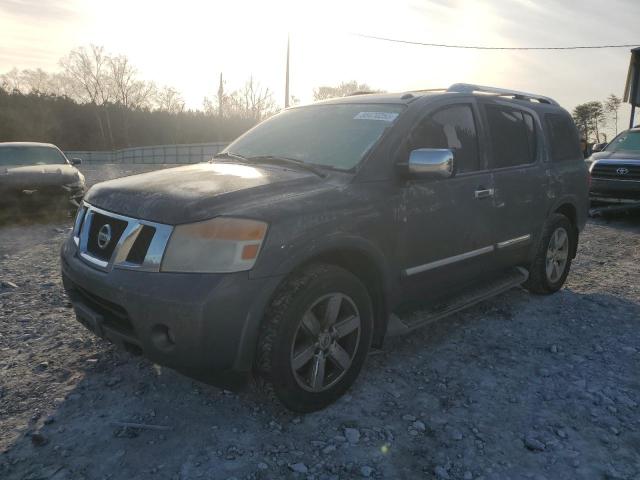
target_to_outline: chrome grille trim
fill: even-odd
[[[93,267],[106,271],[116,268],[150,272],[159,272],[163,255],[170,236],[173,230],[173,226],[129,217],[104,210],[83,202],[82,209],[80,209],[76,221],[76,225],[81,226],[78,231],[74,228],[74,242],[78,247],[78,251],[80,258]],[[88,251],[89,234],[93,218],[96,213],[126,222],[127,226],[120,237],[108,262],[95,257]],[[133,263],[126,260],[138,236],[145,225],[154,228],[155,232],[142,264]]]

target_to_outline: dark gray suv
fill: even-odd
[[[542,96],[458,83],[447,90],[353,96],[286,110],[251,129],[210,162],[103,182],[90,189],[61,253],[64,284],[81,324],[126,349],[205,381],[235,388],[251,377],[296,412],[321,409],[341,396],[356,379],[371,346],[380,346],[387,335],[402,334],[520,284],[539,294],[555,293],[565,282],[587,214],[588,176],[573,120],[555,101]],[[393,313],[404,307],[420,305],[423,313],[403,320]]]

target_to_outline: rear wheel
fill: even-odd
[[[322,409],[340,397],[356,379],[367,355],[371,341],[373,326],[371,302],[367,290],[353,274],[339,267],[330,265],[314,265],[293,276],[279,289],[266,315],[258,347],[258,372],[266,382],[266,386],[285,406],[294,411],[307,412]]]
[[[559,290],[565,282],[569,272],[572,260],[572,254],[575,250],[577,237],[573,226],[566,216],[560,214],[553,214],[547,222],[534,259],[530,268],[530,277],[524,286],[532,292],[543,294],[553,293]]]

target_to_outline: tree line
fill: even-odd
[[[160,86],[140,78],[139,73],[126,56],[108,54],[103,47],[91,45],[75,49],[60,60],[60,71],[50,73],[41,69],[25,70],[14,69],[0,76],[0,141],[13,141],[24,140],[53,142],[65,149],[115,149],[124,147],[170,143],[190,143],[232,140],[255,124],[278,110],[271,91],[263,87],[251,76],[240,89],[227,92],[221,74],[217,95],[204,99],[204,108],[200,110],[187,110],[181,93],[171,86]]]
[[[578,105],[574,108],[572,113],[574,120],[584,139],[589,143],[600,143],[608,141],[607,134],[604,130],[607,126],[618,135],[618,123],[619,111],[623,100],[614,94],[610,94],[608,98],[604,101],[591,101]]]
[[[68,97],[50,94],[10,92],[0,88],[0,141],[36,141],[54,143],[64,150],[108,150],[136,146],[167,144],[198,143],[218,141],[228,141],[238,136],[256,123],[253,119],[235,116],[222,118],[199,111],[187,111],[171,112],[167,110],[125,107],[118,104],[103,104],[97,109],[95,105],[88,103],[80,103]],[[109,123],[104,122],[108,117]]]
[[[275,113],[280,109],[274,99],[273,92],[252,77],[240,88],[228,92],[221,73],[216,94],[204,98],[202,109],[187,111],[182,93],[170,86],[161,86],[141,78],[139,72],[126,56],[109,54],[103,47],[91,45],[72,50],[59,61],[60,71],[49,72],[39,69],[12,70],[0,75],[0,141],[35,141],[50,142],[68,150],[107,150],[146,145],[193,143],[232,140],[263,119]],[[351,81],[335,86],[322,86],[314,89],[314,101],[372,90],[368,85]],[[299,100],[292,96],[291,102],[294,106]]]

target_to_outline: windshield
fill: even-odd
[[[309,164],[347,170],[356,166],[387,129],[392,125],[404,107],[400,105],[360,104],[343,104],[339,105],[316,105],[283,111],[255,127],[228,146],[225,152],[248,158],[255,157],[282,157],[298,160]]]
[[[605,149],[605,151],[614,152],[621,151],[640,152],[640,131],[630,131],[628,132],[624,132],[609,143]]]
[[[0,147],[0,165],[34,165],[67,164],[66,159],[60,151],[53,147],[35,146],[12,146],[10,147]]]

